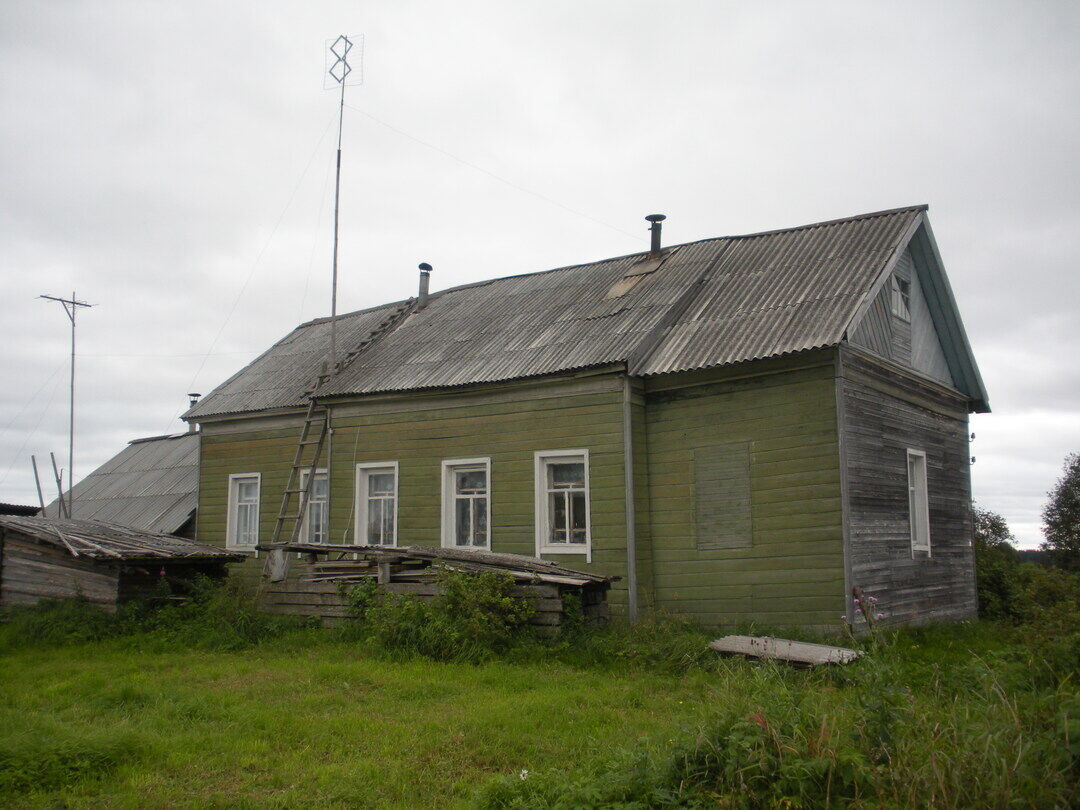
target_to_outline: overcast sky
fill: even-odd
[[[979,504],[1004,514],[1024,546],[1040,542],[1039,512],[1069,450],[1080,450],[1077,299],[1080,294],[1078,135],[1080,3],[503,2],[180,3],[8,1],[0,5],[0,313],[0,501],[37,502],[28,456],[67,455],[68,328],[61,307],[35,297],[72,293],[96,306],[79,314],[76,478],[118,452],[130,438],[178,431],[187,391],[207,392],[299,322],[328,314],[336,96],[324,88],[324,42],[340,33],[365,35],[364,84],[348,88],[344,138],[340,311],[414,295],[419,260],[434,264],[433,288],[636,252],[646,241],[644,214],[664,211],[666,243],[784,227],[925,201],[995,412],[973,419],[974,491]]]

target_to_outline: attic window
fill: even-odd
[[[893,275],[892,280],[892,314],[906,321],[910,322],[911,318],[910,313],[910,296],[911,282]]]

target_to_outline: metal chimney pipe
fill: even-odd
[[[650,250],[650,254],[657,257],[661,251],[661,236],[662,222],[666,219],[666,215],[660,214],[651,214],[646,216],[646,220],[650,222],[651,245]]]
[[[188,393],[189,401],[189,407],[192,408],[197,405],[201,397],[201,393]],[[197,423],[193,420],[188,422],[188,432],[193,433],[197,432]]]
[[[428,302],[430,274],[432,270],[431,264],[426,263],[422,263],[418,265],[420,270],[419,291],[417,305],[418,311],[426,307]]]

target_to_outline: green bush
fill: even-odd
[[[528,622],[534,612],[527,600],[512,595],[514,580],[509,576],[492,572],[473,573],[441,571],[437,578],[442,592],[433,598],[383,593],[372,579],[345,590],[357,624],[347,634],[358,635],[386,651],[421,655],[439,661],[479,662],[504,654],[516,643],[527,637]]]

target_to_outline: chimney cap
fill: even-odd
[[[659,223],[664,221],[667,217],[663,214],[650,214],[645,217],[646,220],[652,223]]]
[[[425,262],[419,264],[419,268],[422,272],[426,273],[430,273],[432,270],[432,266]]]

